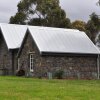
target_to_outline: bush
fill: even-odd
[[[55,72],[54,77],[58,79],[62,79],[63,77],[64,70],[63,72],[63,70],[59,70]]]
[[[19,70],[16,74],[16,76],[25,76],[25,71],[23,70]]]

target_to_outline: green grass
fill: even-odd
[[[0,100],[100,100],[100,81],[98,80],[53,80],[37,79],[29,78],[11,77],[6,77],[2,76],[4,77],[0,77]]]

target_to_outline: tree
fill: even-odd
[[[18,11],[14,17],[13,15],[10,19],[10,23],[25,24],[37,25],[44,26],[59,27],[67,27],[69,28],[71,26],[70,19],[66,18],[66,14],[64,10],[60,8],[62,7],[59,6],[59,0],[21,0],[17,6],[18,7]],[[22,15],[23,17],[21,21],[21,19]]]
[[[96,42],[97,48],[98,46],[100,50],[100,34],[98,34],[96,38]]]
[[[85,33],[86,29],[85,30],[86,23],[80,20],[75,20],[77,21],[72,22],[72,28],[75,29],[79,29],[77,30],[84,31]]]
[[[97,6],[100,6],[100,0],[98,0],[96,3]]]
[[[98,17],[99,16],[94,13],[93,12],[90,16],[90,20],[89,20],[86,25],[87,35],[88,33],[90,38],[95,44],[95,40],[96,36],[100,30],[100,18]]]
[[[12,15],[10,19],[10,23],[15,24],[25,24],[24,19],[25,21],[26,15],[24,13],[18,12],[20,13],[15,13],[17,14],[13,17]]]
[[[95,26],[97,31],[100,30],[100,19],[98,15],[94,13],[93,12],[90,16],[92,22],[93,20],[94,26]]]

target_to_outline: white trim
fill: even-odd
[[[34,54],[30,54],[30,58],[29,56],[30,62],[30,72],[31,72],[35,71],[33,70],[34,64]]]

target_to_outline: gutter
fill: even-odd
[[[100,77],[100,63],[99,60],[100,62],[100,57],[98,53],[97,62],[97,78],[99,81]]]

